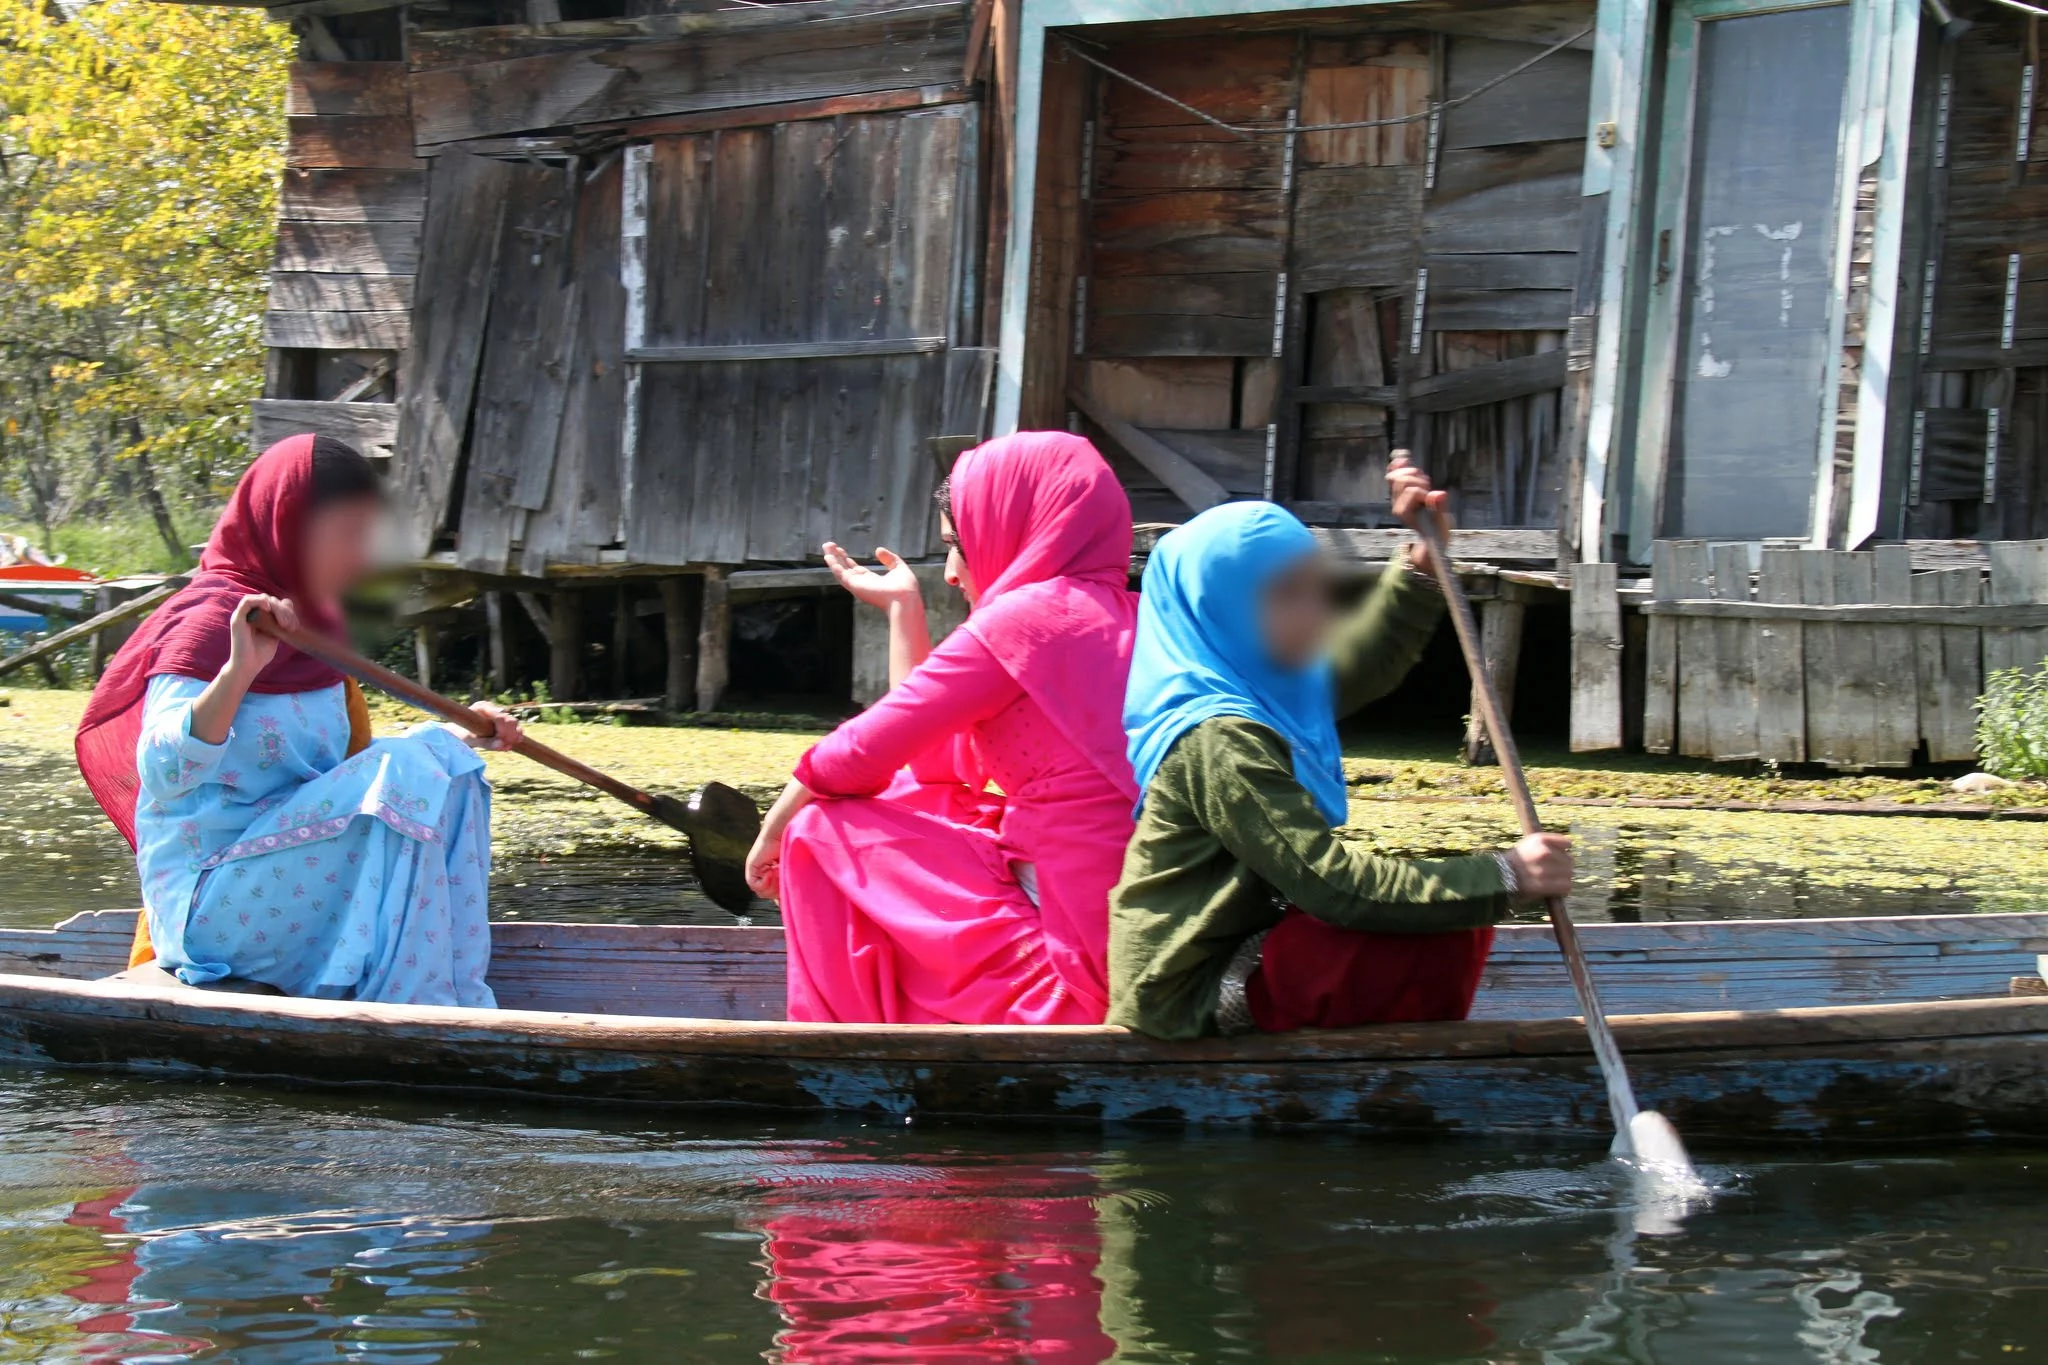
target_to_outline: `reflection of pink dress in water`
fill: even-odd
[[[987,443],[962,456],[952,478],[952,510],[969,568],[983,589],[972,615],[908,679],[806,754],[795,774],[820,799],[799,814],[785,834],[779,880],[788,945],[788,1018],[799,1021],[938,1023],[1099,1023],[1106,1012],[1107,897],[1119,874],[1137,793],[1124,752],[1121,709],[1135,619],[1134,599],[1126,587],[1131,539],[1129,500],[1088,442],[1062,433],[1028,433]]]
[[[1047,1198],[1016,1198],[1013,1173],[949,1171],[944,1185],[909,1196],[885,1195],[812,1212],[791,1211],[765,1222],[771,1278],[765,1292],[786,1319],[771,1358],[789,1362],[903,1361],[912,1362],[1031,1361],[1061,1365],[1095,1365],[1116,1350],[1100,1323],[1099,1240],[1093,1203],[1085,1192]]]

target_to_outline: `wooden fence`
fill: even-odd
[[[1915,572],[1906,546],[1843,552],[1676,540],[1656,543],[1646,620],[1642,734],[1646,750],[1722,760],[1767,760],[1854,768],[1906,766],[1923,743],[1932,762],[1974,759],[1975,703],[1993,669],[2040,667],[2048,653],[2048,540],[1987,543],[1989,573],[1970,566]],[[1575,602],[1575,623],[1592,621],[1596,601]]]

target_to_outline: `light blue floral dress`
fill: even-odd
[[[496,1003],[485,981],[488,964],[489,791],[479,756],[439,726],[376,742],[345,758],[349,734],[344,687],[244,698],[225,743],[211,746],[191,736],[192,706],[208,684],[174,674],[150,679],[138,752],[137,858],[152,941],[161,965],[192,985],[233,977],[267,983],[293,996],[480,1007]]]

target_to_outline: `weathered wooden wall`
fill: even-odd
[[[1466,98],[1548,45],[1471,35],[1467,16],[1428,10],[1309,27],[1152,36],[1135,27],[1090,56],[1253,136],[1238,136],[1057,49],[1049,56],[1036,233],[1041,242],[1025,371],[1026,421],[1048,422],[1078,409],[1113,446],[1141,518],[1182,519],[1191,505],[1270,491],[1315,521],[1372,525],[1386,520],[1383,475],[1390,448],[1406,440],[1453,493],[1467,526],[1554,525],[1561,475],[1557,392],[1564,383],[1563,331],[1572,306],[1582,219],[1579,185],[1590,69],[1587,52],[1567,49],[1448,111],[1433,128],[1431,103]],[[1286,136],[1285,127],[1397,118],[1405,123]]]
[[[1925,43],[1918,97],[1915,220],[1901,272],[1902,324],[1896,361],[1898,415],[1890,435],[1887,525],[1891,533],[1917,537],[2029,538],[2048,534],[2048,484],[2041,451],[2048,438],[2048,124],[2042,117],[2048,96],[2034,20],[1995,5],[1966,3],[1958,9],[1971,25],[1951,41]]]

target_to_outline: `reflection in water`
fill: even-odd
[[[1531,1365],[1909,1364],[2019,1358],[2034,1350],[2048,1290],[2048,1229],[2040,1218],[2038,1158],[2023,1152],[1705,1167],[1719,1198],[1663,1235],[1644,1235],[1630,1180],[1597,1154],[1465,1145],[1429,1148],[1320,1139],[981,1132],[576,1115],[378,1101],[331,1102],[59,1077],[0,1073],[0,1360],[462,1361],[1198,1361],[1527,1362]]]

